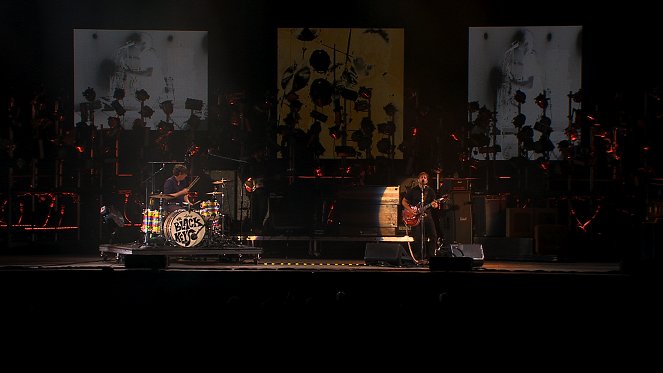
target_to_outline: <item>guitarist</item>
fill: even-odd
[[[190,203],[188,195],[189,189],[186,180],[189,172],[185,164],[177,164],[173,167],[172,176],[165,180],[162,193],[171,195],[174,198],[167,200],[166,212],[169,213],[181,208],[185,204],[182,202]]]
[[[401,202],[404,209],[409,213],[420,219],[419,223],[413,226],[412,236],[415,243],[415,248],[420,248],[420,250],[414,250],[418,260],[422,260],[427,259],[435,253],[438,236],[433,217],[430,211],[420,211],[420,207],[430,204],[430,208],[439,208],[439,203],[435,200],[436,196],[435,190],[428,185],[429,179],[428,173],[423,171],[418,174],[418,184],[406,193]]]

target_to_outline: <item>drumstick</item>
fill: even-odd
[[[200,178],[199,176],[196,176],[194,180],[191,182],[187,188],[190,189],[197,183]]]

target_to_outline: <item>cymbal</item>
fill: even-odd
[[[220,192],[217,191],[213,192],[209,192],[205,194],[212,195],[220,195],[224,194],[224,192]]]
[[[160,194],[156,194],[150,195],[150,198],[161,199],[165,199],[167,200],[175,198],[175,197],[169,194],[165,194],[161,193]]]
[[[232,181],[228,179],[225,179],[221,178],[223,179],[213,181],[212,184],[218,185],[226,183],[228,183],[232,182]]]

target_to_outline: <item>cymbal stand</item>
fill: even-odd
[[[225,183],[224,183],[220,185],[222,190],[221,193],[221,199],[219,207],[219,212],[220,216],[216,218],[218,218],[221,225],[221,236],[222,240],[225,239],[225,222],[224,205],[225,187]]]
[[[244,165],[248,164],[248,161],[237,159],[232,158],[214,154],[209,152],[209,156],[232,161],[239,163],[240,173],[241,175],[241,170]],[[244,188],[241,188],[240,191],[241,195],[240,196],[240,207],[239,211],[240,217],[240,227],[239,236],[242,237],[243,235],[243,217],[242,213],[244,193],[243,192]],[[224,230],[223,223],[225,219],[222,213],[222,236],[224,236]],[[222,195],[222,204],[223,202],[223,193]],[[221,205],[221,214],[223,211]]]
[[[165,163],[163,163],[160,169],[153,173],[146,179],[141,183],[145,184],[145,209],[149,215],[150,200],[149,185],[148,181],[153,180],[155,176],[159,173],[165,169]],[[144,246],[148,246],[149,239],[151,238],[152,229],[151,225],[147,225],[144,240],[143,242]],[[164,201],[160,200],[160,216],[163,211],[163,202]],[[161,221],[161,216],[159,218]]]
[[[164,200],[162,197],[159,201],[159,212],[158,225],[160,234],[164,234],[163,230],[164,214]]]

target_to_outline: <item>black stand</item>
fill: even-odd
[[[150,209],[150,194],[148,186],[148,182],[152,180],[152,192],[154,192],[154,177],[158,174],[163,171],[167,163],[175,163],[173,162],[149,162],[154,168],[154,164],[158,164],[161,163],[161,168],[158,170],[153,172],[149,177],[142,181],[143,184],[145,184],[145,208],[148,214]],[[149,246],[149,239],[153,237],[151,237],[152,229],[151,225],[146,226],[146,230],[143,244],[145,246]],[[159,219],[161,220],[163,217],[163,200],[160,200],[159,213]],[[161,221],[158,223],[161,224]]]
[[[240,192],[241,193],[240,200],[240,229],[239,236],[241,237],[243,234],[243,214],[242,210],[244,195],[244,189],[242,186]],[[250,162],[242,160],[223,156],[222,156],[211,153],[208,153],[208,155],[217,158],[233,161],[242,164],[247,164]],[[221,212],[222,220],[224,214],[223,210],[223,206],[222,204],[220,214]],[[241,175],[242,167],[244,166],[240,166],[238,171]],[[223,219],[221,223],[223,228],[224,223]]]
[[[425,233],[425,229],[426,229],[425,225],[426,212],[422,212],[421,217],[421,223],[420,221],[421,227],[421,260],[423,261],[425,257],[425,249],[426,245],[425,238],[426,237]],[[424,204],[425,196],[424,192],[425,188],[425,186],[421,186],[421,197],[420,208],[423,208]]]

